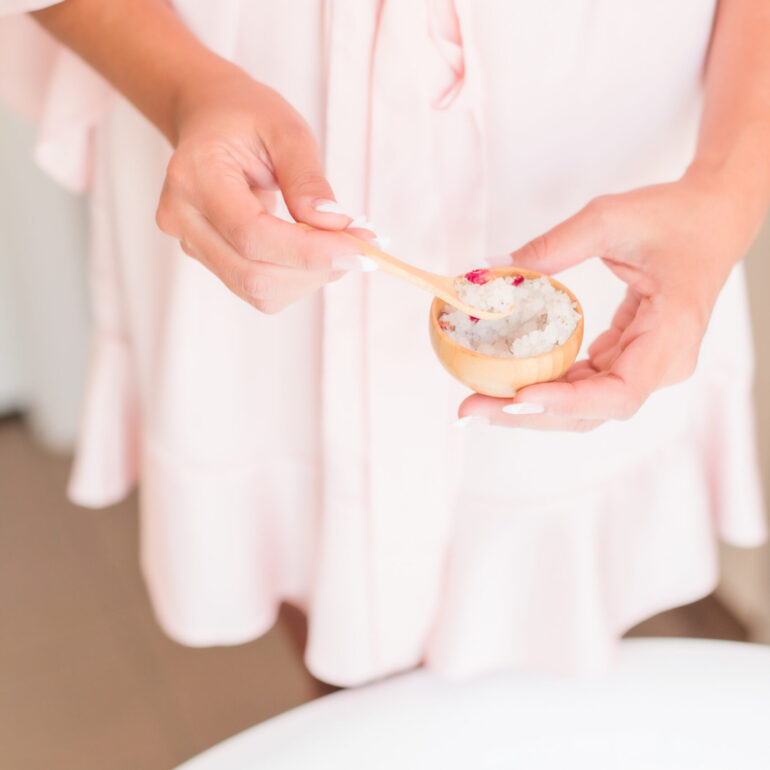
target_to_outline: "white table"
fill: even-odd
[[[770,647],[698,640],[644,639],[624,641],[617,667],[603,680],[578,682],[525,673],[500,674],[462,683],[447,682],[421,670],[359,689],[339,692],[308,704],[245,731],[185,763],[177,770],[380,770],[456,770],[498,770],[518,768],[700,770],[770,770]]]

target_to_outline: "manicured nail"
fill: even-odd
[[[543,406],[539,404],[529,403],[512,403],[503,407],[502,411],[508,414],[515,415],[526,415],[543,413],[545,410]]]
[[[375,227],[374,223],[367,218],[366,215],[361,215],[353,219],[348,228],[360,228],[367,229],[375,233]]]
[[[368,221],[365,215],[361,215],[354,218],[352,222],[348,226],[348,228],[367,228]]]
[[[330,213],[343,215],[353,219],[336,201],[330,200],[320,200],[314,204],[313,208],[320,213]]]
[[[489,425],[490,422],[488,418],[480,415],[467,415],[457,419],[452,425],[456,428],[465,428],[471,425]]]
[[[332,262],[332,270],[353,271],[372,272],[378,269],[377,263],[369,257],[362,255],[342,255],[344,256],[335,257]]]
[[[491,267],[511,266],[512,264],[511,256],[508,254],[504,255],[485,257],[485,262]]]

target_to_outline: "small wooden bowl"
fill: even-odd
[[[509,398],[514,396],[516,391],[528,385],[557,379],[563,375],[576,359],[582,342],[584,325],[582,307],[573,293],[555,279],[548,277],[551,284],[568,295],[575,303],[580,317],[577,327],[569,339],[562,345],[548,352],[535,356],[523,358],[507,358],[484,355],[461,346],[448,335],[439,325],[439,318],[446,308],[446,302],[436,297],[431,305],[429,326],[432,345],[440,361],[450,374],[477,393],[497,397]],[[525,279],[536,279],[543,276],[539,272],[511,267],[492,268],[492,272],[498,277],[514,274],[523,275]]]

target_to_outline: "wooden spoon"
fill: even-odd
[[[400,260],[376,247],[372,244],[356,237],[349,233],[340,233],[356,242],[356,247],[361,254],[371,259],[376,263],[379,270],[409,283],[426,291],[465,313],[476,318],[487,320],[496,320],[506,317],[512,311],[513,306],[506,312],[492,312],[473,307],[462,301],[459,297],[455,286],[456,278],[437,274],[423,270]],[[314,229],[309,226],[302,224],[305,229]]]

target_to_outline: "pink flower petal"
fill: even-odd
[[[519,286],[524,280],[524,276],[518,274],[514,277],[513,281],[513,285],[515,286]]]
[[[471,283],[478,285],[482,285],[492,280],[495,278],[494,273],[490,270],[482,268],[468,272],[463,277]]]
[[[478,323],[480,319],[476,317],[473,316],[469,316],[470,319],[474,324]]]

